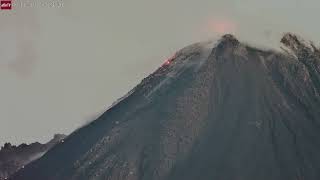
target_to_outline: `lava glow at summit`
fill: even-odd
[[[232,33],[236,32],[236,25],[233,21],[226,19],[218,19],[220,20],[215,19],[214,20],[210,20],[208,23],[207,27],[212,33],[212,31],[219,34],[223,34]]]

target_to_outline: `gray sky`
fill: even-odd
[[[98,0],[62,0],[63,7],[53,7],[42,3],[51,3],[55,0],[20,0],[20,2],[39,3],[31,8],[29,4],[23,6],[16,0],[17,4],[12,11],[0,11],[0,144],[9,141],[15,143],[40,141],[44,142],[51,138],[55,133],[69,133],[92,119],[98,114],[102,112],[114,101],[126,93],[147,75],[155,70],[166,58],[171,56],[175,51],[189,44],[217,37],[223,33],[232,32],[241,40],[266,47],[276,47],[283,32],[289,31],[298,33],[315,42],[320,42],[320,25],[317,21],[320,16],[320,0],[314,0],[209,0]]]

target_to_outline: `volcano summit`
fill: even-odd
[[[97,119],[88,125],[76,131],[38,160],[27,166],[13,176],[11,180],[320,180],[320,50],[311,43],[305,41],[293,34],[286,34],[282,40],[284,51],[260,50],[242,43],[231,35],[225,35],[217,42],[196,43],[177,52],[174,57],[145,79],[129,93]]]

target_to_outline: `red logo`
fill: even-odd
[[[0,6],[1,4],[1,10],[11,10],[12,8],[12,1],[10,0],[1,0]]]

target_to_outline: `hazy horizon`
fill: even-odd
[[[232,0],[227,2],[222,0],[202,0],[198,1],[184,0],[171,1],[167,0],[158,1],[140,0],[127,2],[113,0],[88,2],[83,0],[58,0],[63,3],[63,7],[36,6],[32,7],[16,7],[11,11],[0,10],[0,81],[1,85],[0,102],[0,146],[7,141],[14,144],[29,143],[37,141],[45,142],[52,138],[54,134],[61,133],[68,134],[90,121],[105,110],[117,99],[125,94],[146,76],[151,73],[176,51],[190,44],[209,39],[216,38],[225,33],[235,34],[242,41],[265,47],[276,48],[283,33],[288,32],[296,33],[318,45],[320,41],[320,25],[316,22],[315,18],[320,16],[320,1],[308,0],[302,2],[295,0],[271,0],[267,2],[260,0]],[[29,2],[42,1],[51,2],[55,0],[30,0]]]

